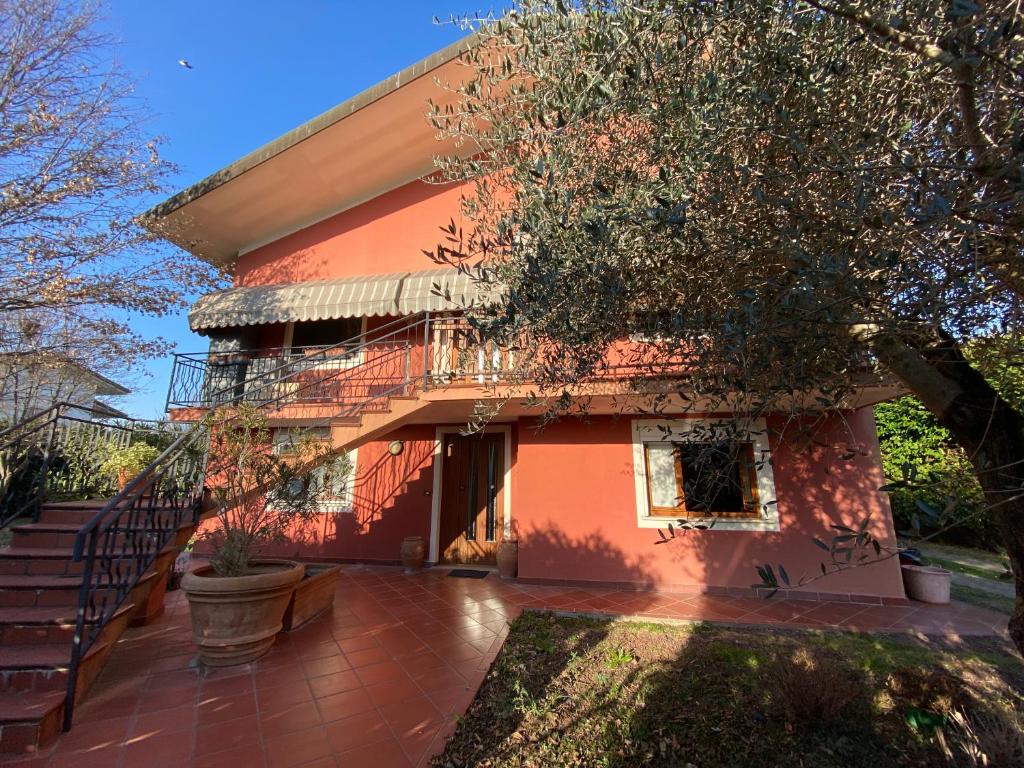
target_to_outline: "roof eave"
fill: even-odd
[[[474,32],[417,62],[253,151],[153,207],[141,215],[142,222],[160,219],[167,216],[314,135],[343,120],[350,115],[396,91],[406,83],[423,75],[455,59],[478,42],[478,34]],[[152,227],[156,234],[167,237],[158,227]]]

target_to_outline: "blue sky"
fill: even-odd
[[[278,1],[178,0],[162,3],[134,0],[108,0],[105,26],[119,41],[116,57],[137,83],[137,92],[153,116],[149,131],[166,139],[162,154],[181,169],[173,182],[176,191],[466,34],[452,25],[436,26],[432,17],[476,11],[480,6],[456,4],[459,0],[392,0],[388,3],[351,0],[298,0],[288,3]],[[153,418],[162,415],[171,361],[155,360],[124,378],[136,390],[117,404],[135,416]],[[184,313],[176,317],[141,320],[136,327],[143,335],[164,337],[176,343],[179,352],[205,350],[207,341],[189,331]],[[192,71],[177,65],[182,58],[194,65]],[[140,211],[160,200],[140,200]]]

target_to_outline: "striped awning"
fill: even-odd
[[[479,289],[471,276],[450,268],[423,271],[277,285],[234,288],[206,295],[197,301],[189,313],[190,328],[196,331],[227,327],[369,316],[403,316],[427,311],[436,312],[461,309],[480,298]]]

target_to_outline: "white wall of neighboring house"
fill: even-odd
[[[86,368],[73,364],[57,367],[17,368],[0,363],[0,420],[10,424],[46,409],[59,402],[67,402],[87,408],[107,411],[110,417],[124,417],[123,413],[105,402],[100,398],[121,396],[130,393],[128,389]],[[89,410],[74,410],[68,414],[87,420],[103,417]]]

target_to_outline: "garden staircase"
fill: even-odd
[[[175,427],[163,432],[146,422],[125,421],[101,423],[86,420],[80,407],[60,403],[0,433],[0,450],[7,473],[2,486],[0,517],[7,524],[8,545],[0,549],[0,755],[33,754],[70,725],[74,704],[83,698],[127,625],[145,623],[162,613],[164,588],[178,551],[190,539],[199,522],[203,437],[198,430]],[[159,457],[111,499],[53,501],[54,496],[93,496],[99,488],[96,456],[106,447],[124,448],[138,438],[170,443]]]
[[[261,409],[271,423],[301,429],[329,429],[334,449],[347,450],[388,433],[432,407],[420,394],[438,383],[433,374],[439,354],[453,354],[455,331],[424,316],[403,319],[353,340],[270,366],[228,381],[207,362],[176,361],[171,393],[180,367],[195,386],[190,401],[169,396],[168,406],[190,408],[196,423],[179,433],[159,457],[112,499],[54,502],[47,498],[53,467],[64,467],[72,456],[59,455],[73,443],[57,439],[74,431],[66,429],[67,414],[43,412],[0,434],[0,452],[27,445],[44,457],[27,503],[0,512],[0,522],[28,513],[32,519],[10,527],[11,544],[0,551],[0,754],[33,753],[71,726],[75,704],[81,701],[122,632],[132,623],[144,623],[160,614],[167,575],[179,550],[195,532],[203,513],[202,481],[209,439],[205,416],[220,406],[249,402]]]
[[[37,522],[12,526],[10,545],[0,550],[0,754],[28,754],[49,743],[63,727],[65,705],[71,672],[75,631],[85,563],[74,559],[74,541],[80,529],[108,504],[108,500],[50,503],[42,505]],[[103,625],[99,633],[75,667],[76,682],[74,690],[81,701],[112,648],[128,625],[145,623],[162,614],[164,590],[171,567],[181,546],[191,537],[196,525],[190,520],[180,526],[173,539],[162,548]],[[144,557],[123,543],[139,532],[138,527],[120,532],[121,552],[116,556],[126,561]],[[115,586],[101,584],[96,597],[114,599]]]

